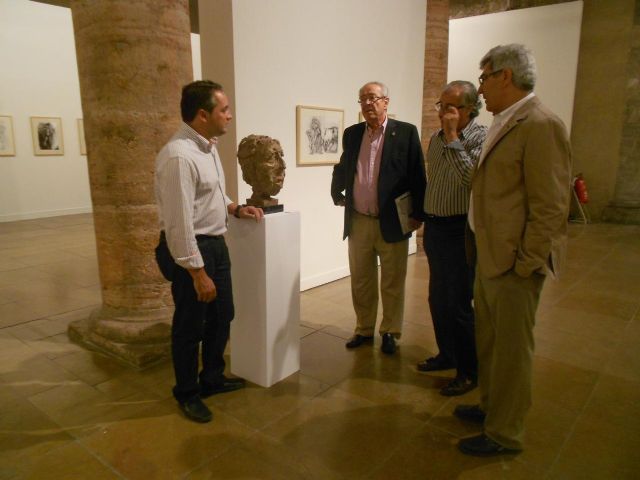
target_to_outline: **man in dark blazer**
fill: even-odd
[[[555,278],[560,272],[566,247],[571,177],[571,149],[566,129],[562,121],[535,97],[536,65],[531,53],[524,45],[512,44],[492,48],[481,60],[480,93],[484,98],[487,110],[493,113],[494,117],[472,179],[469,225],[474,230],[477,249],[477,261],[474,294],[476,321],[476,339],[479,369],[480,405],[458,405],[453,413],[460,418],[483,423],[483,434],[460,440],[459,448],[465,454],[484,456],[520,451],[523,445],[524,417],[531,404],[531,391],[535,314],[545,277]]]
[[[366,343],[372,343],[375,330],[378,301],[378,283],[377,260],[379,256],[381,267],[381,292],[383,315],[379,330],[382,340],[381,350],[388,355],[396,351],[396,339],[401,336],[404,307],[404,289],[407,265],[408,243],[412,231],[420,227],[426,181],[422,151],[417,130],[414,125],[388,118],[387,111],[389,100],[387,87],[379,82],[369,82],[359,90],[359,101],[365,121],[347,128],[343,136],[343,152],[339,163],[334,167],[331,188],[334,204],[345,207],[344,218],[344,238],[349,238],[349,261],[351,276],[352,299],[357,320],[354,336],[346,344],[346,348],[355,348]],[[408,193],[406,201],[408,214],[398,214],[397,199]]]

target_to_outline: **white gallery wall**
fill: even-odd
[[[248,134],[263,134],[278,139],[282,144],[287,165],[284,187],[278,197],[288,211],[301,211],[301,289],[307,289],[348,275],[347,243],[342,240],[343,208],[334,206],[330,194],[332,166],[296,166],[296,105],[306,105],[344,109],[344,128],[358,122],[358,89],[367,81],[378,80],[388,84],[390,91],[389,111],[396,114],[398,119],[414,123],[420,130],[425,36],[426,0],[323,0],[244,0],[232,2],[233,42],[234,55],[236,144]],[[209,19],[206,1],[200,3],[200,25],[203,60],[203,76],[231,78],[228,72],[218,71],[215,59],[220,44],[208,49],[206,28],[221,30],[220,8],[211,7]],[[251,195],[251,188],[243,182],[239,172],[239,196],[242,203]]]
[[[77,121],[82,115],[71,9],[48,5],[25,0],[0,0],[0,116],[12,116],[16,156],[0,156],[0,222],[88,212],[92,211],[86,156],[80,154]],[[30,123],[30,116],[57,117],[62,119],[64,156],[35,156]],[[192,35],[195,78],[200,78],[199,35]]]
[[[80,154],[76,119],[82,117],[73,31],[70,9],[28,1],[0,0],[0,63],[2,70],[0,77],[0,115],[12,116],[13,122],[16,157],[0,157],[0,221],[4,221],[87,212],[91,211],[91,204],[86,157]],[[35,156],[30,123],[30,116],[57,117],[62,119],[64,156]]]
[[[477,86],[477,79],[480,74],[479,61],[492,47],[500,44],[519,43],[526,45],[532,50],[538,69],[538,79],[535,89],[536,95],[563,120],[569,131],[571,127],[578,59],[583,2],[577,1],[560,4],[450,20],[448,80],[470,80]],[[479,122],[490,126],[493,116],[483,108],[479,117]]]
[[[285,186],[278,197],[288,210],[301,211],[301,288],[306,289],[348,275],[347,245],[342,240],[342,209],[334,206],[329,195],[332,166],[296,167],[296,104],[344,109],[345,127],[358,121],[357,89],[371,79],[383,80],[390,88],[390,112],[420,128],[422,95],[426,0],[322,0],[234,0],[232,14],[233,67],[236,135],[235,144],[248,134],[264,134],[279,139],[283,147],[288,168]],[[0,0],[0,115],[12,115],[16,147],[15,157],[0,157],[0,222],[72,213],[91,211],[86,157],[80,155],[76,119],[82,117],[70,9],[23,0]],[[449,79],[467,78],[477,83],[479,58],[490,48],[498,43],[521,42],[531,46],[538,61],[540,77],[536,92],[570,127],[579,41],[582,1],[454,20],[450,24]],[[29,116],[62,117],[65,152],[63,156],[34,156]],[[208,56],[201,64],[215,65],[222,45],[204,46],[204,36],[192,35],[194,78],[201,78],[200,41]],[[244,202],[252,193],[238,172],[239,201]],[[489,125],[492,118],[484,111],[481,122]],[[227,166],[236,164],[233,158],[226,160]],[[207,71],[203,76],[216,78]]]

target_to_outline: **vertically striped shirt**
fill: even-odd
[[[216,147],[212,142],[199,134],[184,122],[181,127],[157,155],[155,165],[155,193],[159,214],[160,228],[165,231],[168,247],[177,264],[185,268],[199,268],[204,266],[197,244],[196,235],[221,235],[226,232],[228,216],[227,205],[233,202],[226,196],[224,174]]]
[[[487,127],[478,124],[473,119],[459,134],[459,139],[448,144],[442,129],[435,133],[431,139],[426,157],[427,167],[427,185],[424,203],[424,211],[428,214],[442,217],[467,214],[469,205],[471,176],[482,150],[482,146],[487,132]]]

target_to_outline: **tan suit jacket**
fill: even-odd
[[[528,277],[534,272],[559,274],[566,254],[567,227],[571,182],[571,149],[565,126],[559,118],[542,104],[536,96],[519,108],[488,145],[472,179],[473,215],[477,253],[477,264],[481,273],[491,279],[512,270],[521,277]]]

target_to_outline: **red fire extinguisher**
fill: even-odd
[[[586,184],[584,179],[581,173],[576,175],[574,182],[574,189],[578,200],[580,204],[584,204],[588,203],[588,196]]]

